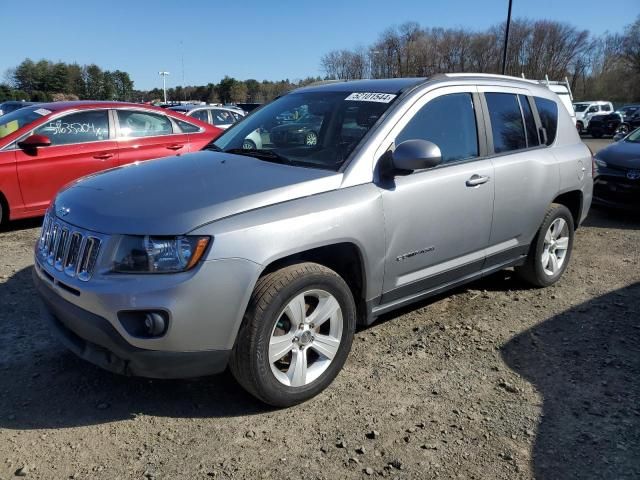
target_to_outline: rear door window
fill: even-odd
[[[204,109],[200,110],[197,110],[193,112],[190,116],[206,123],[211,123],[209,117],[209,115],[208,110]]]
[[[109,129],[108,110],[96,110],[92,111],[83,111],[71,114],[55,119],[48,121],[33,133],[47,136],[51,141],[51,145],[62,145],[83,143],[107,140],[109,139]]]
[[[534,97],[535,103],[542,125],[546,132],[546,145],[550,145],[555,141],[557,129],[558,115],[558,108],[556,102],[551,100],[539,97]]]
[[[182,132],[183,133],[193,133],[198,132],[200,131],[200,127],[198,127],[188,122],[177,119],[174,118],[174,122],[175,121]]]
[[[461,161],[479,156],[477,126],[472,95],[468,93],[456,93],[440,96],[430,101],[418,111],[398,135],[395,140],[395,146],[406,140],[420,139],[432,142],[440,148],[442,155],[442,163]],[[345,128],[350,124],[346,123],[343,127],[343,136]]]
[[[234,123],[234,119],[229,111],[223,110],[215,109],[211,111],[213,120],[213,124],[217,126],[228,126]]]
[[[519,103],[516,95],[505,93],[486,93],[485,96],[487,103],[493,135],[494,152],[501,153],[523,149],[527,147],[524,125]]]
[[[144,137],[168,135],[173,134],[173,127],[169,118],[164,115],[150,112],[133,110],[117,110],[117,115],[120,127],[120,136],[125,137]]]

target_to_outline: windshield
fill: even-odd
[[[582,112],[586,110],[589,105],[590,104],[574,104],[574,108],[576,112]]]
[[[640,128],[638,128],[626,137],[625,140],[626,142],[639,143],[640,143]]]
[[[364,94],[345,92],[302,92],[289,94],[279,98],[257,111],[228,130],[206,148],[251,156],[269,161],[312,167],[338,170],[363,137],[389,107],[397,95],[389,94]]]
[[[24,107],[7,114],[0,117],[0,139],[5,137],[40,118],[45,115],[47,115],[52,112],[36,106]]]

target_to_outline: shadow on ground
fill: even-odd
[[[78,358],[60,345],[39,316],[39,304],[31,279],[31,267],[15,273],[8,281],[0,285],[0,396],[0,428],[16,429],[59,428],[96,424],[132,418],[140,414],[171,417],[219,417],[247,415],[265,412],[268,408],[243,391],[228,373],[191,380],[153,380],[120,376],[100,369]]]
[[[594,205],[590,210],[589,214],[582,226],[608,229],[640,230],[640,217],[639,212],[615,209]]]
[[[502,349],[502,357],[512,369],[532,383],[543,397],[543,412],[537,434],[532,458],[535,477],[539,479],[605,479],[640,478],[640,282],[594,299],[562,313],[513,338]]]

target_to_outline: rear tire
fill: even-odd
[[[546,287],[552,285],[558,281],[566,269],[569,262],[572,250],[575,230],[573,216],[566,206],[559,204],[552,204],[548,209],[544,219],[531,245],[525,264],[516,268],[516,274],[526,282],[537,287]]]
[[[343,367],[351,347],[356,325],[356,307],[349,287],[337,273],[321,265],[313,263],[301,263],[279,269],[260,278],[252,294],[229,364],[232,374],[243,388],[263,402],[278,407],[288,407],[305,401],[317,395],[329,385]]]

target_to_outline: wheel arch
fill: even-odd
[[[273,260],[267,264],[261,273],[261,277],[278,269],[298,263],[309,262],[317,263],[333,270],[344,279],[352,293],[356,306],[359,325],[365,323],[366,311],[366,280],[367,276],[365,260],[359,247],[354,243],[346,241],[337,243],[320,246],[290,254]]]
[[[574,190],[567,192],[563,193],[557,196],[552,202],[563,205],[568,208],[572,215],[574,223],[574,229],[577,229],[579,226],[583,205],[583,193],[579,190]]]
[[[9,221],[10,217],[10,209],[8,201],[6,197],[2,191],[0,191],[0,225],[2,225]]]

